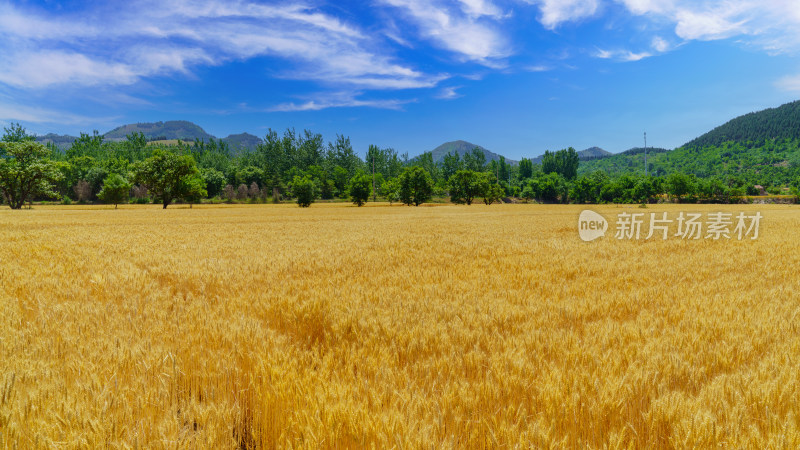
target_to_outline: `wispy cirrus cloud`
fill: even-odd
[[[668,43],[662,36],[668,29],[678,41],[715,40],[736,37],[746,44],[775,53],[800,51],[800,8],[795,0],[518,0],[523,3],[536,6],[540,12],[539,21],[546,29],[555,30],[563,25],[602,17],[610,6],[621,6],[629,15],[641,17],[647,21],[638,33],[653,33],[662,40],[653,43],[652,49],[658,52],[668,51],[677,47]],[[639,55],[643,52],[634,52],[633,56]]]
[[[393,99],[360,99],[361,93],[355,92],[342,92],[340,93],[319,93],[314,98],[299,102],[289,102],[280,104],[267,109],[268,112],[286,112],[309,111],[316,111],[330,108],[359,107],[365,107],[382,109],[399,110],[406,104],[416,102],[416,99],[405,100]]]
[[[423,38],[428,39],[465,60],[477,62],[490,67],[502,65],[499,61],[511,54],[511,45],[506,35],[498,29],[497,22],[505,16],[500,9],[488,0],[462,0],[456,4],[425,0],[381,0],[382,4],[388,5],[398,9],[404,17],[414,23]]]
[[[714,40],[740,36],[747,43],[771,51],[800,51],[800,34],[797,30],[800,25],[800,10],[796,1],[790,0],[635,0],[616,0],[632,14],[649,18],[652,22],[670,26],[677,37],[685,41],[696,40]]]
[[[450,87],[446,87],[441,90],[434,98],[445,100],[451,100],[462,97],[463,95],[456,91],[463,86],[454,86]]]
[[[629,50],[612,50],[600,49],[598,48],[594,53],[594,57],[602,59],[613,59],[628,62],[641,60],[648,57],[653,56],[653,54],[649,52],[633,52]]]
[[[579,21],[594,16],[597,12],[600,6],[600,0],[525,0],[528,4],[538,5],[541,14],[539,20],[544,27],[551,30],[566,22],[572,22]]]
[[[0,9],[0,38],[12,44],[0,49],[0,63],[12,69],[0,74],[0,82],[17,88],[38,89],[62,85],[129,85],[148,77],[172,73],[187,73],[192,67],[211,66],[265,56],[286,59],[286,69],[277,73],[281,76],[311,80],[326,84],[345,84],[364,89],[407,89],[435,85],[443,76],[425,74],[379,50],[358,27],[306,6],[293,4],[275,6],[244,2],[205,1],[133,2],[112,14],[101,11],[103,21],[88,21],[81,17],[55,16],[43,11],[4,5]],[[51,70],[42,70],[44,65],[51,65]]]
[[[74,113],[69,111],[33,106],[0,99],[0,121],[9,122],[16,122],[20,121],[29,123],[42,124],[61,124],[81,126],[96,126],[100,124],[112,123],[119,118],[115,116],[101,117],[93,117]]]

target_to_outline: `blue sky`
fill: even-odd
[[[0,2],[0,125],[19,121],[32,132],[70,134],[96,129],[103,133],[123,123],[184,119],[193,121],[218,137],[246,131],[262,137],[268,129],[309,129],[332,141],[337,133],[349,136],[360,155],[371,143],[415,155],[450,140],[464,139],[514,159],[572,146],[579,150],[595,145],[616,153],[641,144],[646,130],[650,146],[673,148],[736,116],[795,100],[800,94],[800,5],[796,0],[412,0],[269,2],[205,0],[191,1],[128,1],[120,3],[89,1]]]

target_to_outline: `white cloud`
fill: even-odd
[[[655,13],[660,14],[673,8],[675,2],[672,0],[618,0],[618,2],[623,4],[628,10],[634,14],[641,15],[651,13]]]
[[[530,72],[544,72],[552,70],[552,67],[544,65],[531,65],[533,66],[528,66],[523,69],[527,71]]]
[[[497,59],[510,55],[510,46],[505,35],[492,24],[478,19],[485,17],[499,18],[502,14],[493,4],[484,1],[470,0],[462,2],[463,11],[445,7],[436,2],[424,0],[382,0],[386,4],[401,9],[406,17],[410,18],[417,26],[422,35],[448,50],[457,53],[467,60],[475,61],[491,67],[497,66]]]
[[[135,81],[137,77],[130,66],[123,64],[105,62],[92,59],[82,54],[70,52],[49,51],[43,52],[24,52],[8,55],[3,55],[5,69],[0,72],[0,82],[16,87],[39,88],[58,83],[75,83],[87,85],[106,84],[129,84]]]
[[[743,42],[760,47],[771,52],[795,52],[800,50],[800,8],[796,0],[617,0],[633,14],[651,18],[653,24],[670,26],[677,37],[685,41],[694,40],[715,40],[738,36],[744,38]],[[654,42],[653,48],[660,52],[666,51],[659,48]]]
[[[0,46],[0,62],[6,70],[0,71],[0,82],[19,88],[39,90],[61,86],[129,85],[151,76],[175,73],[189,74],[195,66],[221,65],[228,62],[266,56],[281,58],[287,63],[277,71],[277,76],[311,80],[328,85],[344,84],[364,89],[405,89],[433,86],[446,76],[425,74],[384,53],[364,31],[337,18],[302,5],[263,5],[250,2],[226,2],[219,0],[201,0],[189,2],[163,0],[131,3],[112,12],[97,12],[104,20],[89,20],[80,16],[55,16],[45,12],[6,6],[0,7],[0,39],[11,45]]]
[[[598,48],[594,54],[595,57],[598,58],[604,59],[608,59],[612,58],[614,53],[612,51],[601,49]]]
[[[602,59],[614,59],[627,62],[635,62],[653,55],[649,52],[641,52],[637,53],[629,50],[611,50],[601,49],[597,48],[593,55],[594,57]]]
[[[41,124],[87,125],[96,125],[99,123],[112,123],[117,118],[109,117],[90,117],[72,113],[70,112],[13,103],[6,103],[0,100],[0,120],[12,122],[23,122]]]
[[[652,54],[648,52],[641,52],[637,53],[629,51],[623,51],[620,57],[623,61],[629,61],[627,62],[637,61],[652,56]]]
[[[298,103],[290,102],[280,104],[268,109],[269,112],[286,112],[309,111],[316,111],[330,108],[357,107],[366,107],[383,109],[400,110],[405,104],[414,102],[416,100],[380,99],[366,100],[358,99],[359,93],[343,92],[345,93],[321,94],[317,98]]]
[[[651,46],[655,51],[663,53],[669,50],[671,46],[668,42],[659,36],[655,36],[651,42]]]
[[[563,23],[568,22],[574,22],[594,16],[597,12],[600,4],[600,0],[526,0],[528,3],[537,4],[541,12],[540,21],[545,28],[554,29]]]
[[[680,9],[675,14],[675,19],[677,23],[675,29],[675,33],[680,37],[687,40],[711,40],[725,38],[738,34],[747,33],[744,27],[746,20],[734,22],[726,11],[695,11],[687,9]]]
[[[446,87],[441,90],[438,95],[435,96],[436,99],[450,100],[462,97],[462,95],[456,91],[462,87],[460,86],[455,86],[453,87]]]
[[[791,75],[780,78],[777,82],[776,80],[775,86],[782,90],[792,92],[800,92],[800,75]]]
[[[797,0],[517,0],[524,3],[537,6],[540,12],[539,21],[547,29],[554,30],[565,23],[576,22],[597,17],[604,11],[614,10],[605,6],[615,3],[620,5],[633,15],[645,17],[646,21],[638,24],[641,31],[658,33],[650,46],[659,54],[675,48],[681,43],[662,36],[665,30],[670,30],[678,40],[685,42],[692,40],[715,40],[739,36],[745,44],[756,46],[773,53],[800,51],[800,5]]]
[[[470,16],[476,18],[483,16],[487,16],[495,18],[501,18],[505,15],[500,8],[495,5],[490,1],[484,0],[459,0],[462,6],[463,11]]]

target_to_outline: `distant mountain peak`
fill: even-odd
[[[458,154],[461,158],[466,154],[470,153],[476,148],[483,152],[486,158],[487,163],[494,160],[499,160],[501,156],[481,146],[462,140],[456,140],[443,143],[431,151],[434,162],[441,162],[447,154]],[[510,164],[516,163],[516,161],[506,158],[506,162]]]
[[[124,141],[129,134],[142,133],[147,140],[179,140],[191,143],[197,139],[207,142],[213,139],[227,143],[232,150],[250,150],[254,149],[263,142],[260,138],[248,133],[232,134],[225,138],[219,139],[208,133],[200,126],[190,121],[182,120],[169,120],[171,121],[140,122],[122,125],[102,135],[105,140],[112,141]],[[44,143],[50,142],[62,148],[69,148],[78,137],[50,133],[45,135],[37,137],[37,141]]]
[[[104,138],[108,140],[122,140],[126,139],[127,135],[134,133],[142,133],[148,140],[163,139],[171,140],[178,139],[185,141],[193,141],[196,139],[207,141],[215,137],[206,132],[203,128],[192,122],[181,120],[173,120],[162,122],[143,122],[123,125],[112,130],[104,134]]]
[[[226,143],[233,150],[250,150],[254,149],[259,145],[263,143],[263,140],[254,135],[245,132],[238,134],[232,134],[225,138],[221,139],[221,141]]]

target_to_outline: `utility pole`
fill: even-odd
[[[646,136],[646,132],[644,132],[644,154],[645,172],[646,176],[648,175],[647,158],[647,149]]]
[[[375,161],[374,163],[375,156],[373,151],[372,160],[372,182],[373,198],[373,202],[377,201],[376,200],[375,178]]]

